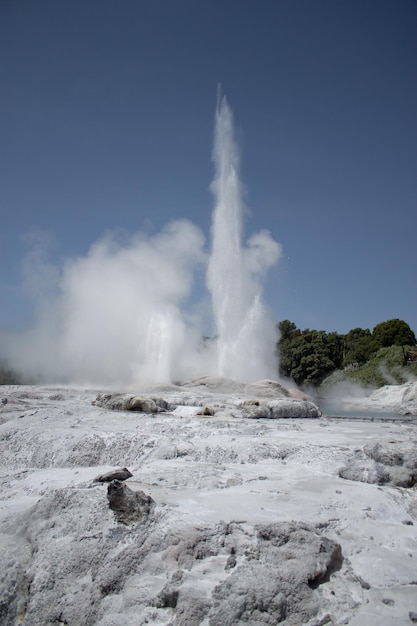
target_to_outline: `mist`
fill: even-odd
[[[246,243],[242,242],[244,206],[239,175],[239,150],[234,138],[233,116],[226,99],[219,94],[216,112],[213,157],[215,172],[212,188],[214,200],[211,240],[208,244],[202,231],[190,221],[180,220],[169,222],[159,233],[149,236],[141,232],[121,237],[109,232],[92,245],[86,255],[68,260],[59,267],[49,262],[46,241],[36,238],[23,264],[24,286],[35,300],[36,318],[32,327],[23,333],[3,335],[1,351],[11,366],[25,377],[37,382],[138,386],[181,381],[194,376],[208,375],[225,376],[246,382],[279,376],[276,355],[276,327],[263,298],[262,287],[267,270],[278,261],[281,249],[266,229],[251,235]],[[213,341],[204,341],[208,326],[212,329]],[[198,303],[195,295],[206,290],[206,296]]]
[[[30,251],[29,258],[32,262],[37,257],[37,263],[25,263],[25,283],[36,299],[37,318],[32,328],[21,334],[8,337],[5,343],[6,354],[13,366],[25,375],[43,381],[52,381],[102,384],[165,381],[186,377],[199,370],[201,328],[203,321],[187,312],[187,302],[192,290],[195,272],[205,263],[204,236],[196,226],[186,220],[169,223],[160,233],[150,237],[138,232],[122,242],[111,232],[93,245],[86,256],[69,260],[52,272],[45,253]]]

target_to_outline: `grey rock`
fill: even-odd
[[[17,616],[24,614],[25,601],[28,591],[29,581],[26,575],[24,564],[27,560],[29,556],[28,552],[23,545],[10,539],[7,545],[0,546],[0,561],[2,565],[0,576],[0,623],[6,625],[15,625]]]
[[[114,480],[123,481],[133,476],[133,475],[125,466],[124,468],[120,468],[98,476],[94,480],[94,482],[110,482]]]
[[[389,482],[392,486],[408,488],[414,487],[417,482],[417,469],[410,469],[406,467],[394,467],[389,472],[390,476],[390,480]]]
[[[364,579],[359,575],[356,575],[355,577],[363,589],[368,590],[371,588],[371,585]]]
[[[326,614],[320,619],[313,622],[310,626],[324,626],[329,623],[332,622],[332,618],[330,614]]]
[[[229,417],[240,417],[256,419],[263,418],[315,418],[321,416],[321,412],[317,405],[307,399],[296,399],[281,385],[273,381],[262,381],[250,385],[219,377],[202,377],[185,382],[183,386],[183,394],[171,395],[171,403],[163,398],[148,394],[138,395],[119,393],[104,393],[98,394],[93,404],[97,406],[111,410],[130,411],[137,411],[151,414],[165,411],[172,412],[179,405],[201,407],[197,414],[209,416],[220,414]],[[239,395],[242,399],[234,402],[226,399],[226,395],[232,392]],[[223,406],[222,412],[218,407]]]
[[[134,491],[127,487],[124,483],[119,480],[112,480],[109,485],[107,495],[110,507],[116,514],[118,521],[127,524],[146,520],[155,507],[155,503],[151,497],[142,491]]]
[[[298,400],[290,398],[284,398],[280,399],[267,400],[263,399],[247,399],[237,403],[237,405],[241,411],[243,416],[250,419],[271,418],[317,418],[321,416],[321,412],[319,408],[311,402],[303,400]]]
[[[339,469],[339,476],[345,479],[381,485],[388,485],[407,488],[413,487],[417,481],[417,471],[404,468],[392,468],[376,463],[372,465],[366,462],[357,462]]]
[[[215,415],[215,411],[212,407],[205,405],[195,414],[199,415],[208,416],[213,416]]]
[[[290,393],[286,388],[276,381],[268,380],[262,380],[250,384],[223,377],[207,376],[193,377],[183,383],[183,387],[201,392],[206,392],[224,394],[236,393],[242,395],[276,398],[289,397]]]
[[[154,501],[142,492],[135,492],[120,481],[113,481],[108,486],[110,510],[104,504],[102,490],[70,488],[51,490],[24,517],[21,532],[22,549],[13,548],[3,561],[7,566],[7,575],[2,578],[0,614],[6,626],[16,624],[23,609],[25,626],[66,623],[72,626],[83,626],[158,623],[171,623],[188,626],[204,622],[216,626],[247,624],[254,626],[273,625],[284,619],[287,626],[295,626],[320,615],[320,604],[316,586],[324,583],[341,562],[340,546],[317,532],[308,525],[294,522],[253,526],[236,522],[190,526],[185,518],[173,511],[162,510],[156,513]],[[121,603],[131,612],[120,614]],[[113,511],[122,523],[115,523]],[[203,571],[211,572],[206,578]]]
[[[214,594],[214,607],[211,612],[209,622],[210,626],[234,626],[238,624],[248,623],[254,626],[268,625],[274,626],[288,617],[288,604],[285,592],[280,589],[284,586],[273,571],[258,564],[242,566],[229,577],[226,582],[216,588]],[[314,614],[316,607],[312,605],[306,614],[307,618]],[[302,598],[303,605],[306,606],[306,598]],[[298,593],[299,600],[303,594]]]
[[[366,445],[364,448],[364,452],[367,457],[385,465],[392,466],[404,466],[413,469],[417,468],[417,444],[414,442],[392,441],[384,441]]]
[[[161,591],[158,596],[154,605],[160,608],[175,608],[177,607],[179,591],[174,587],[170,585],[166,585]]]
[[[175,609],[175,625],[189,626],[193,624],[197,625],[201,623],[209,611],[210,605],[208,601],[204,601],[195,591],[188,589],[180,589],[178,584],[173,581],[166,584],[158,595],[155,601],[155,606],[159,608],[170,608]]]
[[[225,566],[225,570],[227,571],[235,567],[237,563],[236,557],[235,554],[231,554],[228,558]]]
[[[181,593],[178,600],[175,615],[175,626],[189,626],[201,624],[208,613],[210,607],[209,603],[189,593]]]
[[[383,465],[373,462],[352,460],[349,464],[343,467],[339,471],[339,476],[344,479],[372,484],[376,484],[381,485],[389,483],[390,479],[390,475],[388,469]]]
[[[153,396],[142,396],[130,394],[116,393],[103,393],[98,394],[93,404],[100,407],[112,410],[127,411],[132,411],[150,413],[154,413],[173,410],[175,407],[162,398]]]
[[[345,479],[377,484],[408,488],[413,487],[417,482],[417,446],[415,441],[383,440],[364,446],[362,455],[360,452],[351,459],[348,464],[339,470],[339,476]]]
[[[413,495],[415,496],[410,499],[407,510],[410,516],[417,520],[417,495]]]
[[[251,394],[263,397],[288,397],[291,395],[291,391],[288,390],[282,385],[276,381],[270,380],[262,380],[256,382],[249,385],[247,390],[249,394]]]
[[[246,384],[241,382],[224,377],[212,376],[201,376],[199,377],[194,377],[184,382],[182,386],[187,389],[191,389],[195,392],[201,393],[214,392],[217,394],[228,394],[233,393],[244,394],[246,390],[247,386]]]
[[[404,392],[401,407],[399,412],[404,415],[410,415],[417,416],[417,381],[412,383],[408,383],[404,385]]]
[[[308,525],[295,522],[263,525],[258,527],[257,542],[246,554],[247,558],[243,564],[238,566],[226,580],[215,588],[213,595],[213,605],[209,617],[209,626],[233,626],[240,624],[249,623],[253,626],[273,626],[285,620],[285,624],[300,624],[316,615],[319,607],[312,589],[326,580],[329,575],[341,566],[342,558],[340,546],[336,543],[319,535]]]

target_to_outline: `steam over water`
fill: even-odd
[[[1,337],[1,352],[9,358],[11,365],[37,382],[52,382],[141,386],[157,382],[174,382],[198,375],[219,375],[247,381],[278,377],[275,357],[275,326],[262,300],[262,282],[266,271],[279,259],[280,247],[265,230],[255,234],[243,245],[242,240],[244,210],[239,172],[239,153],[234,137],[232,112],[225,98],[219,97],[216,111],[214,149],[215,178],[211,186],[216,200],[213,214],[211,250],[207,256],[204,237],[200,229],[187,220],[179,220],[168,224],[161,232],[149,237],[137,232],[121,241],[112,233],[93,244],[86,256],[69,260],[61,267],[53,267],[48,261],[44,247],[40,241],[33,248],[25,264],[25,280],[37,303],[37,318],[32,328],[16,336]],[[207,268],[207,285],[211,298],[216,340],[204,343],[205,325],[198,307],[191,307],[196,270]]]

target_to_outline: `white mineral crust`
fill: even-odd
[[[112,410],[95,401],[105,390],[53,387],[1,386],[0,431],[1,502],[0,507],[0,623],[5,625],[138,626],[142,624],[196,626],[334,624],[394,626],[410,624],[409,612],[417,612],[417,496],[415,483],[417,436],[415,421],[330,420],[326,418],[260,417],[264,409],[285,402],[312,412],[307,400],[295,400],[269,382],[257,387],[217,385],[207,380],[187,386],[163,386],[140,396],[152,401],[153,412]],[[110,508],[107,496],[108,484],[93,481],[98,476],[125,466],[133,475],[116,488],[142,492],[154,502],[144,512],[131,510],[125,521]],[[387,478],[409,475],[409,487],[397,487]],[[351,468],[354,480],[344,479],[338,474],[342,468]],[[379,393],[388,404],[389,389]]]

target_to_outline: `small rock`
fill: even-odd
[[[118,480],[114,480],[108,484],[107,496],[110,508],[114,511],[119,522],[126,524],[142,521],[145,521],[152,512],[155,506],[154,500],[142,491],[134,491],[130,489],[122,482]]]
[[[392,606],[395,604],[394,600],[390,598],[383,598],[382,601],[385,605]]]
[[[178,601],[179,592],[178,589],[173,589],[168,586],[168,587],[162,589],[157,598],[155,603],[158,608],[176,608]]]
[[[141,396],[119,393],[102,393],[97,395],[93,405],[112,410],[129,411],[149,413],[155,413],[173,410],[175,407],[162,398],[153,396]]]
[[[409,618],[413,623],[417,623],[417,612],[411,611],[409,613]]]
[[[214,416],[215,414],[215,413],[214,409],[208,406],[203,406],[196,414],[196,415],[209,416]]]
[[[317,621],[315,621],[310,625],[313,626],[324,626],[330,622],[332,621],[331,615],[330,614],[326,614],[323,618]]]
[[[357,579],[363,589],[369,590],[371,588],[370,584],[366,581],[360,576],[357,576]]]
[[[231,554],[228,558],[225,566],[225,570],[227,571],[235,567],[237,562],[236,560],[236,556],[233,554]]]
[[[110,482],[116,480],[123,481],[133,476],[133,475],[125,466],[124,468],[120,468],[98,476],[94,480],[94,482]]]

